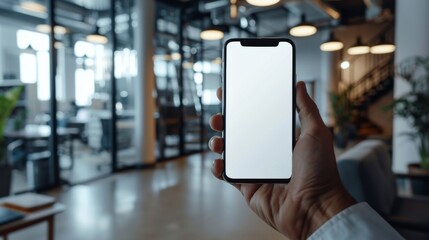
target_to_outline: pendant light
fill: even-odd
[[[363,44],[360,36],[358,36],[357,39],[356,44],[348,49],[347,52],[350,55],[360,55],[369,53],[370,50],[369,46]]]
[[[335,38],[333,32],[331,32],[328,40],[320,45],[320,50],[325,51],[336,51],[342,49],[344,45],[342,42],[336,39]]]
[[[396,46],[391,42],[386,41],[385,37],[383,36],[381,39],[380,43],[379,43],[375,45],[370,48],[370,52],[373,54],[385,54],[394,52],[396,50]]]
[[[296,37],[305,37],[313,35],[317,32],[317,28],[312,24],[308,23],[304,14],[302,14],[301,17],[301,23],[293,27],[289,30],[289,34]]]
[[[39,13],[46,13],[47,11],[47,10],[46,6],[41,3],[40,3],[36,1],[25,0],[20,3],[20,7],[28,11]]]
[[[211,26],[203,30],[200,34],[200,38],[204,40],[219,40],[223,38],[224,37],[224,33],[221,28],[215,26]]]
[[[232,19],[236,19],[238,15],[238,13],[237,0],[230,0],[230,16]]]
[[[97,26],[95,32],[86,36],[86,40],[89,42],[97,44],[106,44],[108,42],[108,38],[105,36],[99,33],[99,29]]]
[[[248,4],[249,3],[251,5],[259,7],[264,7],[271,6],[278,3],[279,2],[281,1],[279,0],[246,0]]]
[[[36,30],[43,33],[50,33],[51,31],[51,26],[47,24],[40,24],[36,26]],[[56,25],[54,28],[54,32],[57,34],[63,35],[67,33],[67,29],[66,28],[62,26]]]

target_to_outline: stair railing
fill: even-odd
[[[394,68],[393,53],[388,54],[369,54],[354,56],[349,60],[350,64],[348,78],[349,98],[352,103],[355,103],[360,100],[366,93],[386,79],[394,76]],[[376,45],[383,38],[381,36],[393,38],[394,32],[393,24],[389,24],[374,37],[368,41],[369,46]]]

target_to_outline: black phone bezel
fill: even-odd
[[[224,125],[225,129],[222,133],[222,137],[224,142],[224,146],[226,146],[227,139],[225,138],[226,126],[226,118],[227,120],[226,111],[226,73],[227,51],[227,45],[232,42],[239,42],[243,46],[270,47],[277,46],[281,42],[286,42],[292,45],[292,76],[293,82],[292,95],[292,109],[294,109],[292,112],[292,151],[295,146],[295,119],[296,115],[295,111],[296,101],[296,48],[294,43],[292,40],[285,38],[233,38],[228,40],[224,43],[223,50],[223,57],[222,80],[222,112]],[[226,149],[225,147],[222,155],[224,162],[223,177],[227,182],[236,183],[289,183],[293,175],[293,170],[290,178],[283,179],[279,178],[269,179],[243,179],[231,178],[227,176],[226,171],[226,167],[227,161],[225,153]]]

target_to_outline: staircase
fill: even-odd
[[[357,138],[366,138],[370,136],[379,135],[383,135],[383,128],[372,121],[370,119],[368,115],[370,107],[377,103],[381,98],[392,91],[394,86],[394,53],[380,55],[368,54],[357,56],[349,61],[351,66],[348,72],[347,84],[345,88],[347,92],[350,105],[352,109],[352,124],[357,127]],[[373,39],[369,44],[374,45],[379,41],[381,34],[393,36],[393,27],[389,26]]]
[[[393,56],[390,56],[387,60],[383,62],[376,66],[372,69],[360,79],[352,84],[350,92],[349,99],[352,103],[352,107],[357,110],[364,111],[372,104],[379,100],[383,96],[393,89],[394,79],[394,67]]]
[[[383,129],[369,118],[368,113],[369,107],[376,103],[381,98],[393,90],[394,82],[394,69],[393,54],[390,54],[381,61],[372,61],[378,63],[358,80],[353,82],[349,87],[349,100],[351,104],[352,112],[352,124],[357,127],[357,137],[362,139],[367,138],[370,136],[381,135],[383,134]]]

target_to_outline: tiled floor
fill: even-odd
[[[145,170],[135,170],[121,173],[86,185],[82,185],[49,193],[58,196],[59,201],[67,205],[67,211],[56,217],[56,239],[63,240],[77,240],[94,239],[98,240],[123,239],[220,239],[244,239],[248,240],[257,239],[284,239],[280,234],[266,225],[253,214],[247,207],[239,192],[229,185],[217,180],[211,175],[210,168],[211,163],[215,156],[211,154],[202,155],[198,154],[189,157],[160,164],[155,169]],[[37,240],[46,239],[46,225],[40,225],[10,235],[11,240]]]

